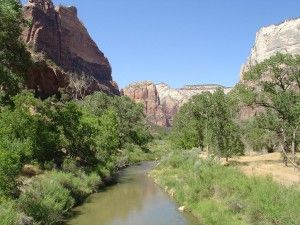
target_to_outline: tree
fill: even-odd
[[[239,128],[234,119],[233,101],[229,97],[225,95],[223,90],[218,89],[214,94],[207,92],[193,97],[190,101],[183,106],[175,118],[173,137],[174,142],[180,147],[187,148],[197,147],[206,148],[209,153],[214,153],[221,157],[226,157],[227,161],[232,155],[243,153],[244,147],[241,141],[241,138],[239,134]]]
[[[20,39],[20,37],[22,30],[22,26],[26,24],[22,17],[22,7],[19,1],[15,0],[0,0],[0,98],[2,104],[6,104],[10,102],[10,98],[18,93],[21,89],[24,76],[30,62],[30,55],[27,50],[25,46]]]
[[[217,153],[219,156],[226,157],[226,161],[228,161],[228,158],[234,155],[243,154],[244,146],[241,140],[239,129],[238,125],[234,122],[234,116],[231,110],[229,99],[224,93],[223,89],[217,89],[215,93],[212,96],[212,103],[209,126],[212,131],[213,141],[216,148]]]
[[[59,133],[56,125],[53,120],[54,111],[51,106],[50,102],[34,98],[33,94],[24,90],[13,98],[13,106],[4,108],[0,115],[0,146],[7,151],[17,151],[16,147],[11,144],[16,143],[23,146],[21,151],[18,152],[23,163],[27,163],[34,159],[38,161],[42,165],[46,162],[55,159],[57,156]]]
[[[277,136],[279,137],[281,149],[286,160],[289,160],[295,167],[297,142],[299,136],[300,114],[300,56],[298,55],[293,56],[288,54],[278,54],[253,67],[243,75],[246,81],[252,82],[252,85],[245,87],[253,93],[253,104],[264,108],[264,111],[258,115],[260,126],[265,129],[276,132]],[[287,154],[290,150],[292,153],[292,158],[290,159]]]
[[[20,156],[17,152],[7,151],[0,150],[0,178],[1,176],[0,183],[0,196],[13,196],[17,194],[17,181],[16,179],[21,169],[22,165],[20,161]]]
[[[95,151],[93,151],[92,147],[94,144],[93,139],[93,135],[97,132],[91,125],[91,124],[83,120],[83,112],[79,106],[75,102],[71,101],[57,108],[56,113],[54,117],[55,124],[59,131],[59,148],[63,151],[66,156],[73,158],[77,158],[82,164],[92,166],[95,164]]]
[[[67,90],[67,94],[68,92],[71,97],[71,98],[77,100],[81,100],[88,94],[88,90],[93,83],[94,82],[96,82],[95,79],[83,73],[80,75],[75,73],[71,73],[69,76],[69,84]]]

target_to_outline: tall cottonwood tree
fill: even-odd
[[[264,111],[258,114],[257,117],[260,126],[266,130],[275,131],[279,137],[280,145],[282,151],[285,159],[291,162],[296,167],[296,157],[297,141],[299,138],[300,132],[300,56],[296,55],[282,54],[278,53],[276,55],[253,67],[247,72],[244,74],[244,78],[250,85],[245,88],[252,93],[253,99],[252,104],[264,108]],[[291,152],[292,156],[290,159],[287,152]]]

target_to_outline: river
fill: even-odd
[[[151,169],[152,163],[142,163],[141,165],[133,166],[120,171],[117,184],[113,185],[98,193],[91,195],[82,206],[80,206],[74,209],[75,216],[69,221],[68,220],[67,225],[199,225],[198,220],[188,213],[181,213],[177,210],[179,206],[147,176],[147,172]]]

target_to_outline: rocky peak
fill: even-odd
[[[54,6],[51,0],[30,0],[23,8],[23,12],[25,19],[32,21],[31,27],[25,27],[22,35],[23,39],[28,45],[34,54],[42,54],[46,59],[51,61],[64,72],[59,74],[69,74],[71,80],[74,73],[78,77],[89,77],[93,81],[88,89],[92,90],[101,90],[115,94],[119,94],[119,90],[111,76],[112,70],[109,61],[100,50],[92,39],[87,30],[77,16],[77,11],[76,7]],[[51,79],[56,81],[56,78]]]
[[[131,84],[127,87],[122,90],[122,94],[129,97],[131,99],[135,102],[138,103],[142,104],[144,107],[144,112],[147,117],[148,121],[154,124],[162,126],[169,126],[169,124],[160,102],[160,100],[156,85],[150,81],[141,81],[143,82],[139,82]]]
[[[50,0],[29,0],[27,4],[26,3],[25,7],[33,7],[37,8],[41,10],[45,13],[50,13],[54,12],[54,5],[52,1]]]
[[[279,52],[282,53],[296,54],[300,54],[300,18],[288,20],[276,25],[272,25],[265,27],[261,28],[256,34],[256,39],[251,51],[250,55],[246,63],[242,65],[241,72],[241,80],[243,80],[243,73],[249,70],[250,67],[255,65],[269,58]]]

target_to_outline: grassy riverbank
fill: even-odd
[[[27,173],[37,173],[33,177],[25,176],[20,176],[19,180],[20,188],[22,192],[18,199],[0,198],[0,221],[1,225],[7,225],[28,224],[32,225],[43,224],[61,224],[70,214],[72,208],[82,203],[89,195],[98,191],[103,187],[109,184],[118,168],[137,163],[138,162],[153,159],[154,155],[152,152],[146,153],[138,146],[130,145],[123,153],[119,155],[115,163],[110,165],[108,163],[97,171],[85,171],[76,165],[75,161],[70,160],[66,162],[60,170],[55,169],[49,170],[41,170],[34,166],[29,166]]]
[[[159,185],[169,192],[170,195],[174,197],[176,201],[187,208],[205,224],[210,225],[255,224],[264,225],[275,224],[285,225],[300,224],[300,191],[299,187],[286,187],[279,184],[266,177],[247,177],[235,167],[225,167],[212,160],[205,160],[199,159],[199,150],[183,151],[178,151],[173,152],[159,163],[158,167],[151,172],[151,175]]]

